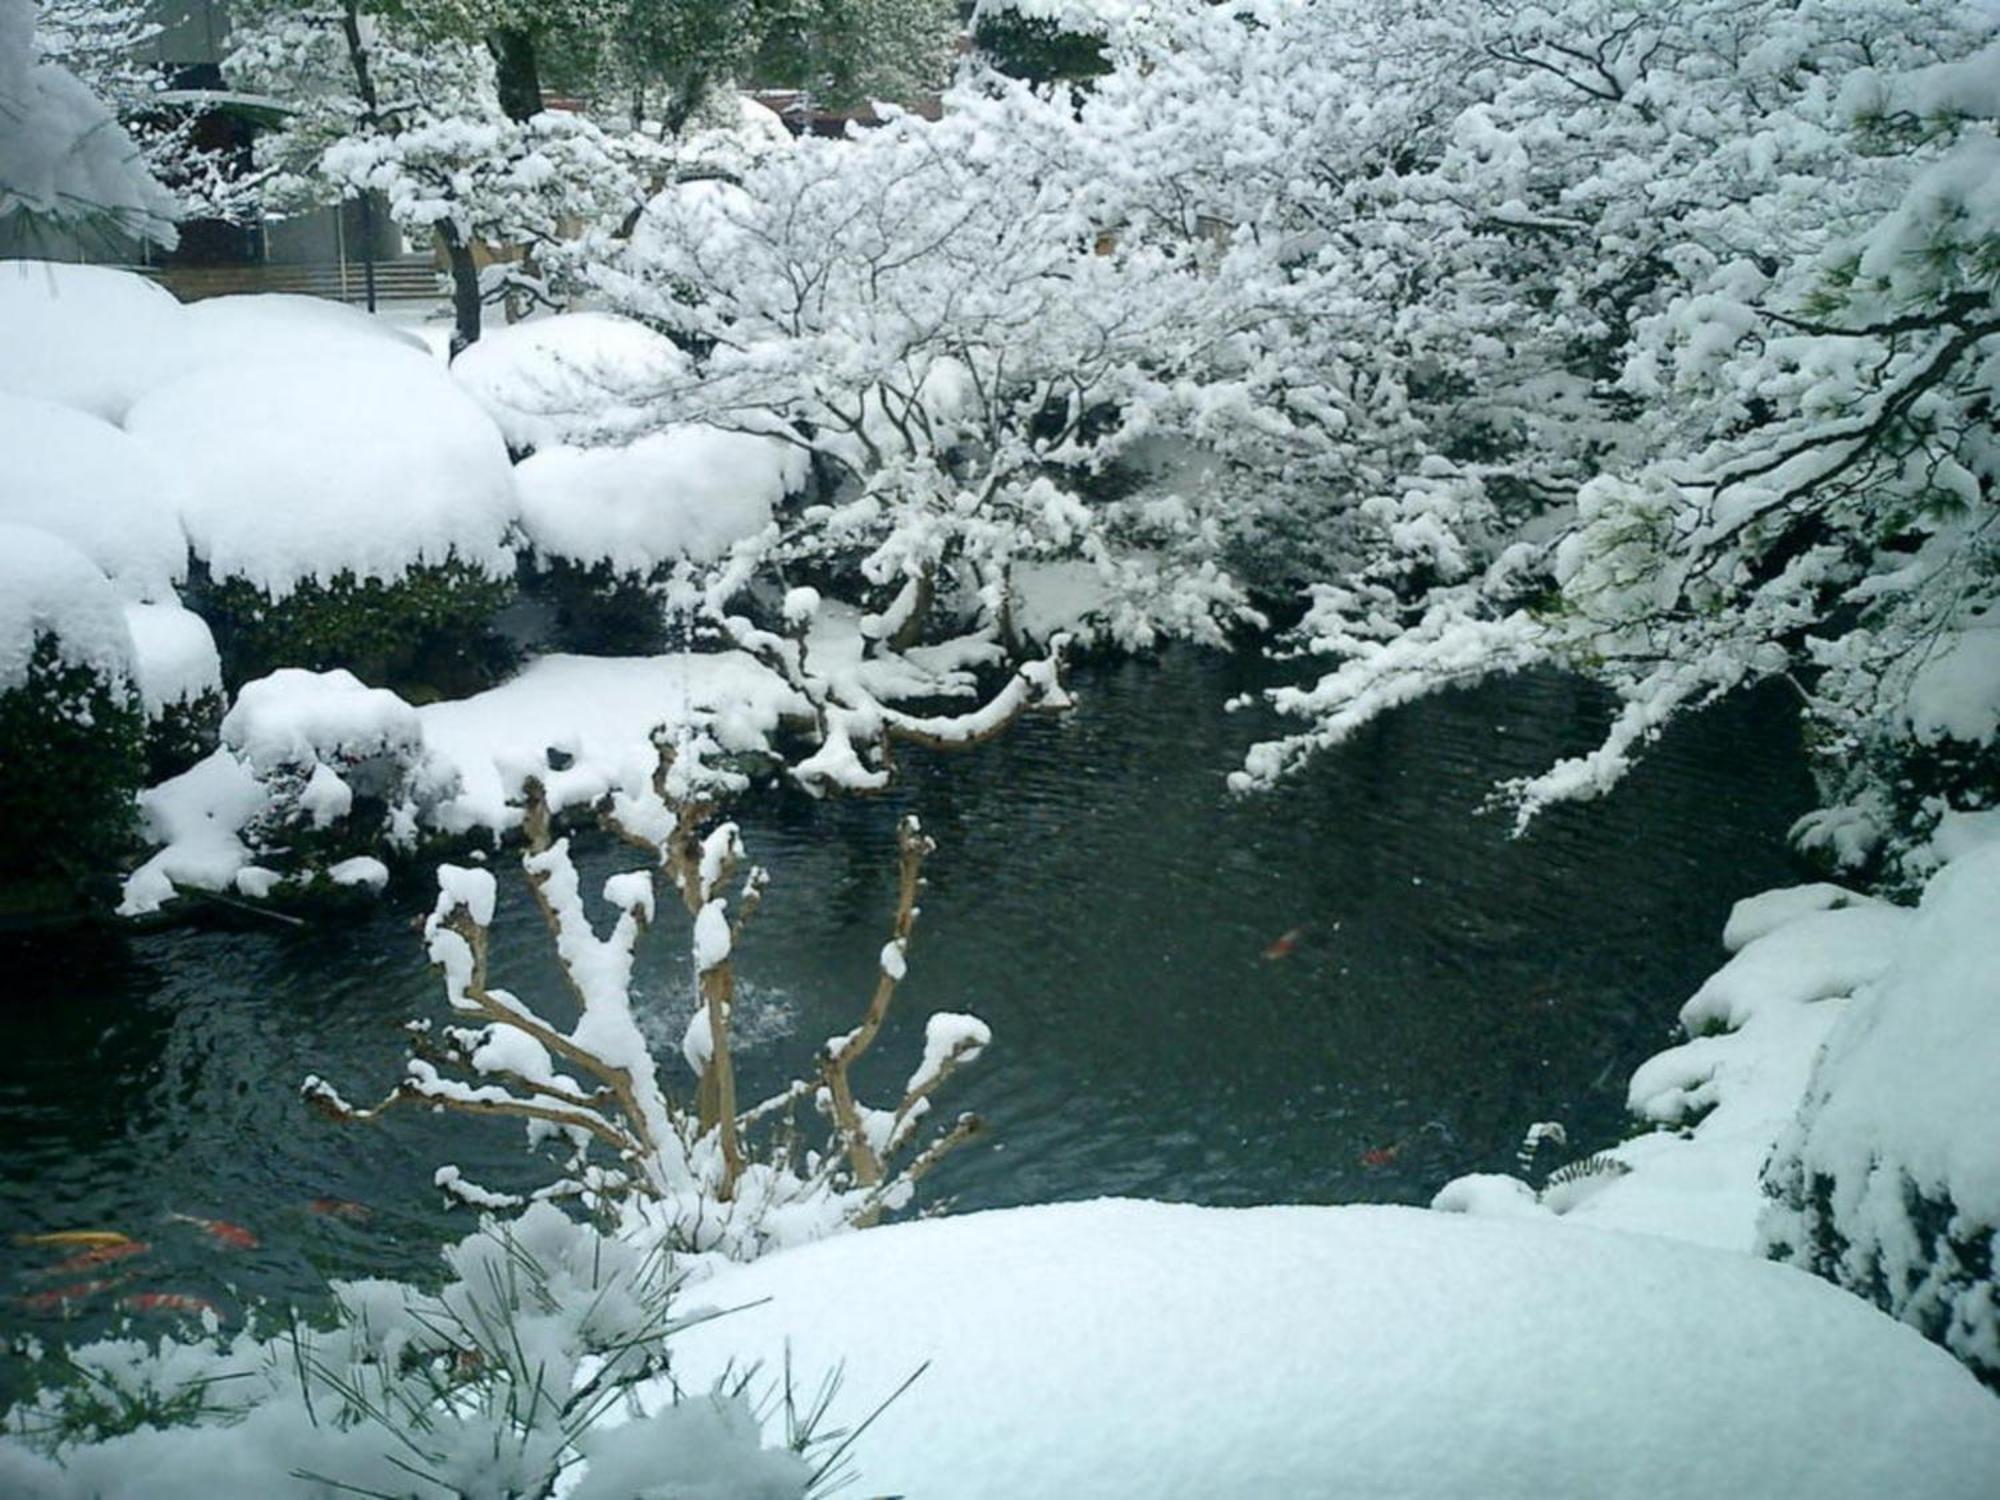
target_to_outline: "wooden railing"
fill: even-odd
[[[243,293],[293,293],[359,304],[365,299],[366,275],[361,263],[325,262],[301,264],[258,263],[237,265],[145,267],[134,268],[163,284],[183,301]],[[444,296],[435,265],[429,257],[408,257],[377,262],[373,270],[377,302],[439,299]]]

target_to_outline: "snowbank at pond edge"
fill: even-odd
[[[1396,1207],[1225,1209],[1105,1199],[895,1225],[779,1254],[703,1283],[688,1300],[742,1310],[677,1336],[675,1379],[692,1389],[757,1359],[770,1377],[789,1365],[805,1382],[843,1366],[833,1422],[856,1423],[928,1361],[924,1374],[869,1429],[856,1453],[865,1492],[958,1500],[1235,1500],[1329,1496],[1714,1500],[1726,1496],[1987,1498],[2000,1478],[2000,1406],[1942,1351],[1851,1297],[1786,1267],[1648,1238],[1533,1223],[1480,1221]]]

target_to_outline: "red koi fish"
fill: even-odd
[[[1394,1164],[1404,1143],[1397,1142],[1361,1151],[1358,1159],[1360,1165],[1371,1169],[1379,1169]]]
[[[39,1313],[58,1312],[66,1309],[69,1304],[78,1302],[112,1289],[118,1282],[111,1280],[91,1280],[25,1295],[17,1299],[19,1305],[29,1311]]]
[[[1304,928],[1294,928],[1288,930],[1275,939],[1263,950],[1262,956],[1265,961],[1273,961],[1284,958],[1295,952],[1304,936]]]
[[[255,1249],[259,1243],[255,1235],[243,1227],[226,1221],[206,1219],[178,1213],[170,1213],[167,1217],[171,1220],[192,1225],[200,1229],[221,1247],[232,1249]]]
[[[343,1220],[350,1223],[363,1224],[370,1222],[373,1217],[373,1210],[363,1203],[331,1197],[320,1197],[309,1201],[309,1210],[316,1215]]]
[[[126,1240],[122,1242],[102,1244],[79,1252],[34,1273],[38,1275],[69,1274],[85,1271],[136,1255],[142,1255],[150,1252],[150,1244],[140,1241]]]
[[[221,1312],[210,1302],[198,1296],[168,1292],[140,1292],[121,1297],[116,1305],[123,1311],[149,1313],[214,1314],[219,1317]]]

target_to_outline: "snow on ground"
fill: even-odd
[[[554,810],[586,805],[616,788],[637,792],[648,785],[658,757],[650,736],[654,727],[701,723],[725,750],[761,749],[782,715],[809,711],[778,676],[740,652],[624,659],[558,655],[540,658],[507,683],[463,701],[434,703],[417,710],[428,751],[460,778],[459,794],[436,811],[445,831],[505,830],[518,822],[518,809],[507,806],[528,774],[542,777]],[[549,751],[554,750],[566,769],[553,769]]]
[[[680,426],[641,438],[627,446],[583,449],[562,445],[544,447],[517,467],[523,530],[538,553],[587,565],[603,562],[620,572],[644,573],[674,560],[717,561],[737,542],[754,536],[770,524],[773,507],[806,479],[807,463],[804,451],[771,438],[701,426]]]
[[[40,529],[0,520],[0,693],[24,684],[39,636],[54,635],[62,662],[89,667],[114,682],[131,680],[134,648],[121,601],[115,589],[95,564],[71,543]]]
[[[664,336],[631,319],[608,313],[584,311],[556,315],[489,329],[451,365],[452,375],[496,421],[511,446],[521,449],[643,432],[654,424],[642,401],[647,392],[689,378],[688,357]]]
[[[160,366],[180,335],[183,309],[171,294],[142,276],[102,267],[35,261],[9,261],[0,265],[0,379],[0,392],[58,401],[117,423],[136,398],[157,379]]]
[[[218,652],[208,624],[197,615],[175,602],[125,604],[124,613],[134,646],[136,681],[148,716],[156,718],[170,705],[192,702],[208,692],[220,692],[223,686]]]
[[[674,1378],[691,1390],[756,1360],[772,1383],[788,1361],[803,1388],[842,1368],[831,1425],[854,1425],[921,1368],[924,1372],[857,1442],[858,1493],[974,1500],[1239,1500],[1333,1496],[1713,1500],[1725,1496],[1988,1498],[2000,1473],[2000,1407],[1945,1353],[1848,1295],[1782,1266],[1661,1241],[1532,1223],[1471,1220],[1396,1207],[1218,1209],[1108,1199],[893,1225],[781,1253],[703,1283],[683,1303],[743,1309],[676,1336]]]
[[[148,447],[98,416],[47,400],[0,393],[0,519],[38,527],[70,541],[110,577],[125,597],[142,600],[169,599],[187,571],[188,545],[178,515],[182,496],[173,476]]]
[[[346,569],[363,578],[395,579],[412,565],[457,559],[494,572],[510,571],[513,561],[507,538],[518,507],[512,471],[499,431],[442,371],[385,336],[380,349],[203,369],[165,382],[134,405],[126,424],[188,483],[183,522],[197,552],[220,578],[241,577],[281,599],[303,580],[326,580]]]

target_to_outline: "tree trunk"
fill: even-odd
[[[501,28],[489,37],[489,46],[496,63],[499,101],[504,112],[512,121],[523,122],[542,112],[544,105],[532,32],[518,28]]]
[[[450,355],[454,359],[480,337],[482,311],[478,268],[470,245],[449,221],[436,224],[436,233],[446,255],[451,274],[454,328],[450,343]]]

